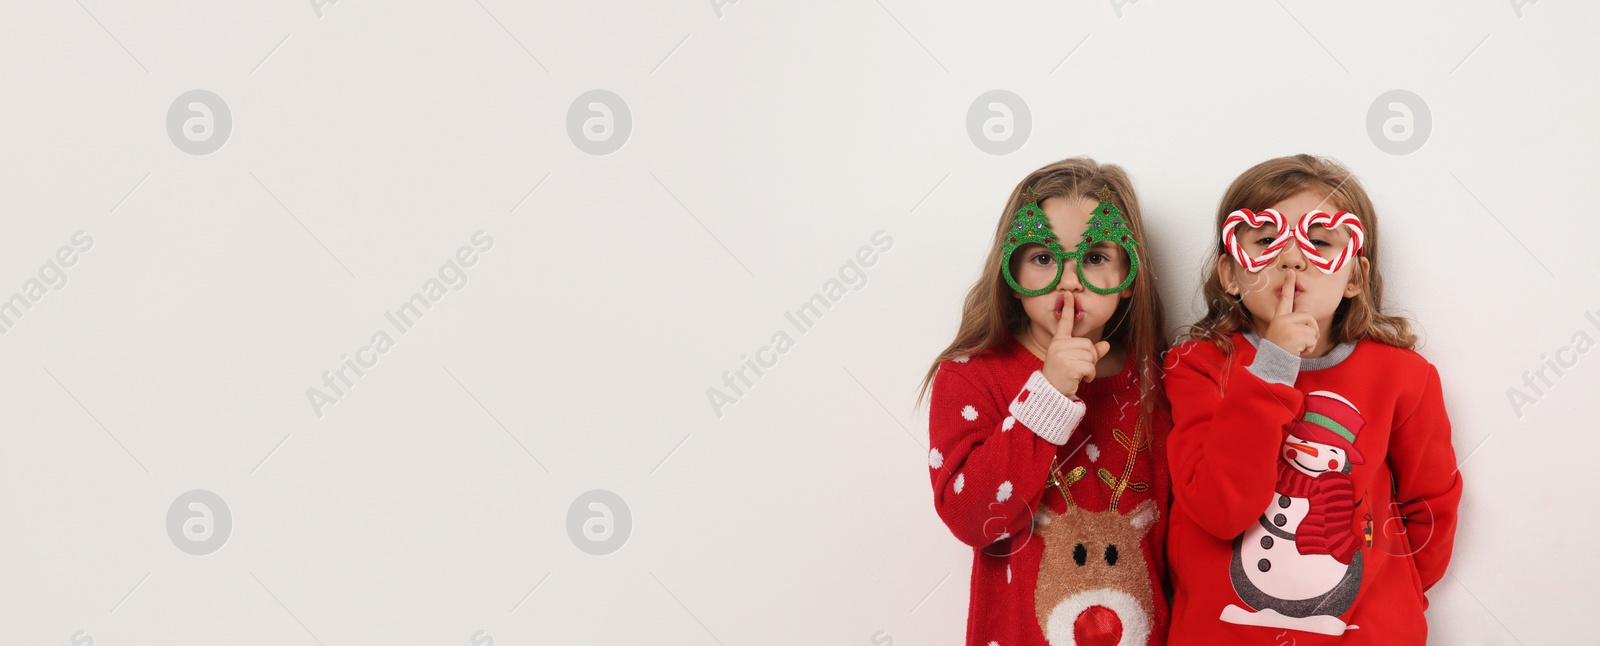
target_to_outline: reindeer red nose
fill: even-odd
[[[1091,606],[1080,613],[1074,621],[1074,642],[1079,646],[1117,646],[1122,634],[1122,623],[1115,612],[1103,606]]]

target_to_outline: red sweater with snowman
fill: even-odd
[[[1174,422],[1168,447],[1174,499],[1166,550],[1174,592],[1170,638],[1173,644],[1425,644],[1425,592],[1442,578],[1451,553],[1461,487],[1437,370],[1417,353],[1369,340],[1342,344],[1323,357],[1303,360],[1254,335],[1235,333],[1231,358],[1213,343],[1192,340],[1169,351],[1164,378]]]
[[[941,363],[933,381],[929,415],[929,467],[936,511],[958,540],[974,548],[966,642],[969,646],[1164,645],[1168,619],[1162,550],[1170,495],[1165,446],[1170,420],[1163,406],[1156,406],[1152,418],[1140,422],[1138,367],[1131,354],[1121,373],[1080,384],[1076,401],[1057,391],[1042,374],[1043,361],[1010,336],[1000,347]]]

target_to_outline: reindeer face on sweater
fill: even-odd
[[[1046,507],[1035,514],[1033,533],[1044,541],[1035,596],[1036,612],[1043,633],[1052,644],[1145,644],[1154,621],[1153,593],[1140,543],[1159,516],[1155,502],[1146,499],[1125,515],[1115,510],[1091,512],[1072,506],[1059,515]]]

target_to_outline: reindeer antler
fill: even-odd
[[[1137,493],[1143,493],[1149,489],[1149,484],[1141,481],[1130,481],[1138,452],[1150,449],[1153,436],[1143,431],[1143,418],[1141,417],[1131,438],[1119,429],[1113,429],[1113,438],[1128,451],[1128,455],[1120,478],[1113,475],[1111,471],[1103,467],[1097,470],[1097,477],[1112,490],[1110,510],[1118,510],[1118,504],[1121,496],[1125,490],[1131,490]]]
[[[1074,483],[1085,477],[1088,469],[1080,465],[1063,474],[1059,470],[1059,466],[1064,466],[1064,461],[1053,461],[1050,470],[1050,478],[1046,486],[1056,486],[1065,499],[1068,510],[1076,506],[1068,488]]]

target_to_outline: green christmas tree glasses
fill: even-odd
[[[1111,202],[1112,194],[1106,187],[1095,194],[1101,200],[1092,213],[1083,236],[1073,251],[1066,251],[1034,197],[1014,213],[1011,227],[1002,241],[1002,269],[1007,283],[1018,292],[1031,297],[1043,294],[1055,288],[1061,279],[1068,259],[1073,260],[1080,283],[1089,290],[1102,294],[1118,293],[1131,285],[1138,273],[1138,245],[1122,211]],[[1012,257],[1019,249],[1023,250],[1021,263],[1013,270]]]

